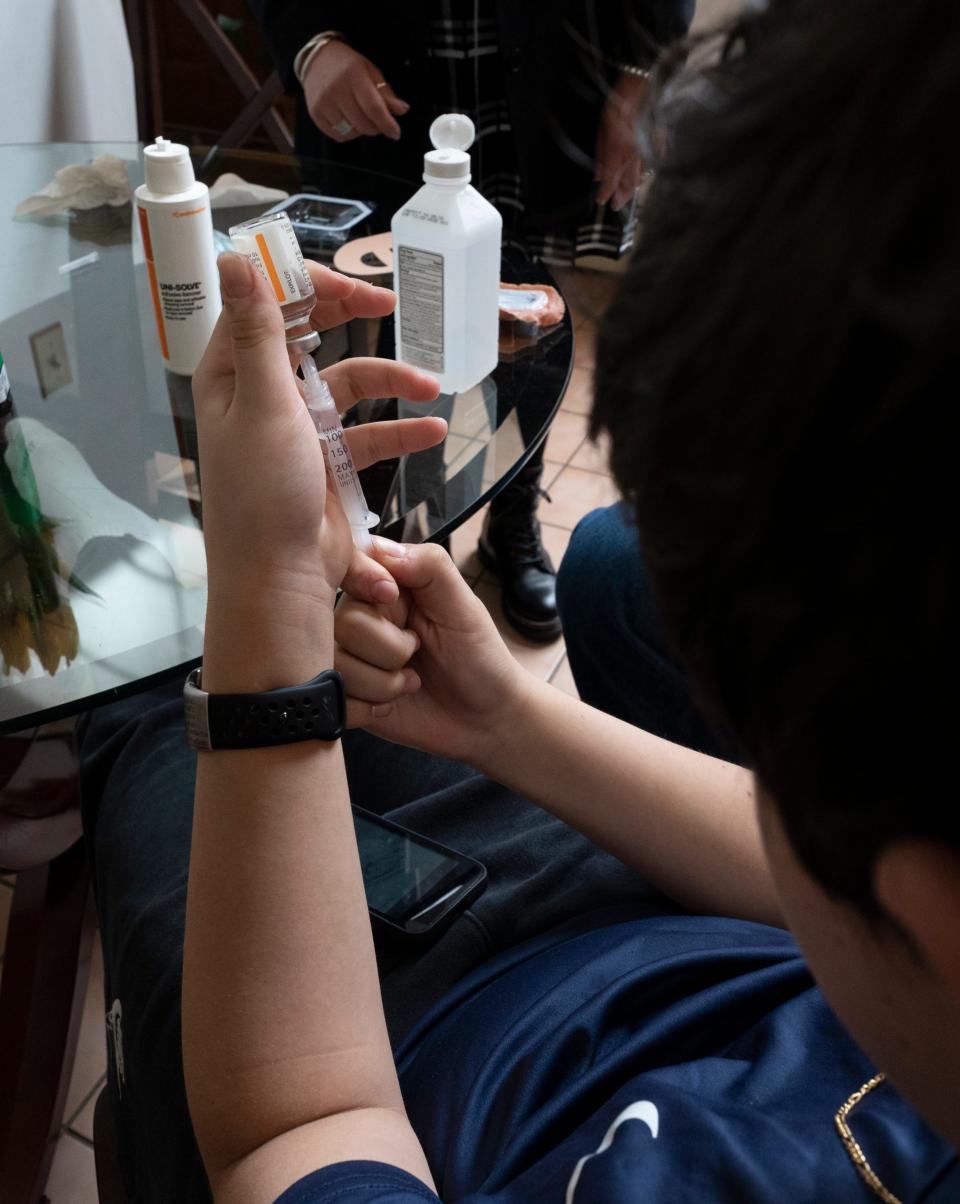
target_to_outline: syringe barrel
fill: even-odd
[[[337,419],[334,423],[320,426],[318,433],[323,442],[326,461],[344,511],[351,525],[367,524],[369,514],[358,476],[342,427]]]
[[[304,377],[304,395],[322,445],[326,463],[340,502],[353,533],[355,545],[362,550],[368,550],[371,545],[369,529],[379,522],[378,516],[369,511],[335,403],[326,382],[321,378],[311,357],[307,356],[300,362]]]

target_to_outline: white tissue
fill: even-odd
[[[67,210],[87,210],[103,205],[120,206],[128,202],[132,195],[127,173],[127,163],[115,155],[105,153],[89,163],[70,165],[57,171],[52,181],[39,192],[18,204],[15,211],[16,216],[47,216]]]
[[[251,184],[235,173],[224,173],[210,186],[210,197],[211,207],[215,209],[263,204],[273,204],[288,198],[289,194],[281,190]]]

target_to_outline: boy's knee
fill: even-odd
[[[599,606],[608,614],[611,602],[635,576],[632,565],[639,567],[639,548],[637,532],[629,517],[629,512],[622,502],[612,506],[595,510],[586,515],[575,528],[559,569],[557,581],[557,601],[564,629],[578,617]]]

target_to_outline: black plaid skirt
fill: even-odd
[[[471,149],[473,185],[503,214],[503,241],[556,266],[573,266],[577,259],[591,255],[617,260],[631,248],[637,224],[637,206],[635,200],[616,213],[607,205],[597,205],[587,219],[562,230],[539,231],[526,215],[515,142],[503,80],[503,68],[493,3],[482,0],[434,0],[430,7],[427,53],[430,63],[434,116],[453,111],[470,115],[476,128],[476,139]]]

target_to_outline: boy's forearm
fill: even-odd
[[[199,755],[184,961],[183,1016],[184,1064],[191,1110],[207,1168],[226,1165],[289,1129],[353,1108],[402,1107],[383,1017],[377,973],[340,745],[310,742],[269,749],[204,753]],[[208,621],[203,685],[214,690],[243,689],[246,676],[259,689],[296,682],[295,665],[310,667],[309,677],[332,664],[332,631],[305,626],[302,645],[285,649],[287,679],[255,666],[258,644],[248,626],[239,647],[234,637],[245,628],[218,616]]]
[[[530,676],[507,719],[487,744],[476,767],[541,806],[635,869],[638,873],[688,909],[782,924],[780,909],[762,847],[755,808],[753,776],[748,770],[658,738],[574,699]]]

